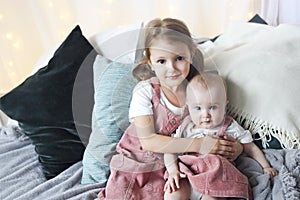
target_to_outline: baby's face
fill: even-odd
[[[215,128],[223,122],[226,110],[226,103],[227,105],[226,95],[224,87],[217,87],[216,85],[212,85],[207,88],[191,86],[191,92],[188,94],[187,99],[189,111],[192,120],[195,124],[197,128],[203,128],[208,129]]]

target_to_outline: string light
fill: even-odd
[[[19,42],[15,42],[11,45],[15,48],[18,49],[20,47],[20,43]]]
[[[7,63],[9,67],[13,67],[14,65],[13,61],[10,61]]]
[[[63,15],[60,15],[59,17],[60,19],[64,19],[67,18]]]
[[[53,7],[53,3],[54,2],[50,1],[48,2],[48,6],[52,8]]]
[[[15,80],[16,74],[14,71],[12,71],[9,73],[9,78],[10,76],[11,80]]]
[[[248,12],[248,16],[247,14],[248,20],[252,18],[254,16],[253,12]]]
[[[111,10],[106,10],[103,12],[107,15],[110,15],[111,14]]]
[[[174,6],[170,6],[169,9],[169,10],[171,13],[175,13],[177,9],[178,8]]]
[[[6,36],[7,39],[10,40],[12,39],[12,34],[11,33],[7,33]]]

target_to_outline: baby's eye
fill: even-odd
[[[160,60],[155,61],[160,64],[164,64],[165,62],[165,60],[163,59],[158,59]]]
[[[217,106],[215,105],[211,106],[209,106],[211,107],[208,109],[213,110],[217,109]]]

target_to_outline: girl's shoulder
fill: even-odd
[[[152,78],[138,82],[133,91],[135,92],[140,91],[153,91],[153,87],[152,84],[159,84],[159,82],[157,78],[155,77]]]
[[[135,86],[133,91],[136,92],[134,91],[142,90],[146,90],[144,89],[149,90],[151,87],[152,89],[151,82],[148,80],[142,80],[144,81],[139,81],[136,86]]]
[[[148,115],[152,115],[153,113],[152,107],[153,107],[152,103],[152,99],[154,94],[154,90],[151,83],[151,82],[150,78],[149,80],[146,80],[138,82],[134,89],[132,94],[129,112],[129,117],[130,121],[134,118],[138,116]]]
[[[154,90],[151,84],[150,80],[145,80],[137,83],[137,84],[133,90],[132,97],[133,99],[131,100],[138,99],[152,99],[154,92]]]

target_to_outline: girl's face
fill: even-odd
[[[197,87],[191,86],[191,93],[187,97],[189,112],[192,120],[195,124],[197,128],[203,128],[208,129],[215,128],[223,122],[225,114],[227,101],[225,92],[223,87],[218,87],[215,85],[209,88]]]
[[[175,88],[182,84],[188,75],[190,70],[191,57],[191,53],[189,49],[186,44],[165,39],[156,39],[153,43],[149,50],[150,52],[150,65],[152,69],[155,73],[157,77],[160,81],[160,84],[170,88]]]

